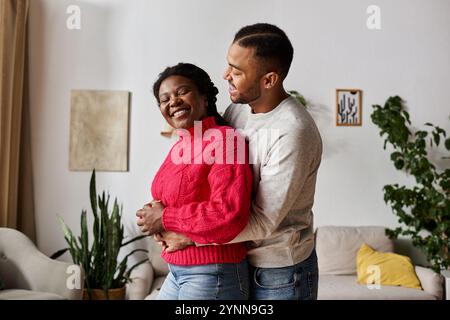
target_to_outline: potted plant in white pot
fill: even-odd
[[[124,299],[125,295],[125,286],[127,282],[131,281],[130,277],[131,271],[139,265],[148,261],[148,259],[143,260],[130,267],[127,267],[128,257],[136,252],[141,251],[148,252],[144,249],[136,249],[127,254],[120,262],[118,260],[119,250],[125,246],[146,236],[144,235],[133,238],[127,241],[124,238],[124,228],[121,221],[122,213],[122,207],[119,207],[116,198],[113,205],[112,212],[109,212],[109,193],[106,197],[104,190],[101,196],[96,194],[95,169],[92,173],[90,183],[90,196],[91,206],[94,220],[91,236],[88,230],[87,213],[84,209],[81,215],[81,236],[75,237],[70,229],[60,217],[60,222],[64,232],[64,237],[69,247],[61,250],[52,255],[54,259],[69,251],[74,263],[81,266],[84,270],[85,274],[84,299]]]
[[[400,226],[393,230],[386,230],[388,236],[396,238],[402,235],[411,238],[413,244],[424,252],[433,269],[437,272],[448,269],[450,265],[450,166],[444,165],[444,169],[439,169],[432,159],[429,152],[433,146],[438,147],[442,141],[446,150],[450,152],[450,138],[448,138],[445,130],[430,123],[426,123],[427,130],[419,130],[412,134],[406,124],[411,124],[409,114],[405,109],[401,97],[395,96],[388,99],[383,107],[374,104],[374,111],[371,116],[372,121],[380,128],[380,136],[385,136],[384,149],[389,142],[393,150],[391,158],[396,169],[404,171],[415,178],[415,183],[412,187],[402,186],[395,184],[384,186],[384,201],[390,205],[395,215],[397,215]],[[443,157],[448,162],[450,157]]]

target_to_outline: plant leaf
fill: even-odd
[[[450,138],[447,138],[445,141],[445,148],[450,151]]]
[[[139,235],[141,236],[137,236],[123,243],[122,243],[121,247],[123,247],[131,243],[148,237],[147,235]]]
[[[68,251],[69,251],[69,248],[63,248],[65,249],[61,249],[57,251],[50,256],[50,259],[56,259],[64,254]]]

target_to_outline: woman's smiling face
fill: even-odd
[[[192,80],[182,76],[175,75],[167,78],[162,82],[159,91],[159,101],[161,114],[171,126],[177,129],[186,129],[194,126],[194,121],[199,121],[207,117],[207,99],[205,95],[200,94],[196,86]]]

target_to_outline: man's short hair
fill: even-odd
[[[291,43],[284,31],[277,27],[277,26],[265,23],[256,23],[258,24],[249,25],[242,28],[237,32],[232,43],[236,43],[245,48],[255,48],[255,56],[267,61],[270,64],[274,64],[283,79],[287,76],[293,57],[293,48]]]

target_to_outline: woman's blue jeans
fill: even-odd
[[[247,260],[244,260],[240,263],[234,263],[214,264],[187,266],[181,266],[169,264],[169,273],[165,280],[157,298],[159,300],[246,300],[249,296],[249,277]]]

